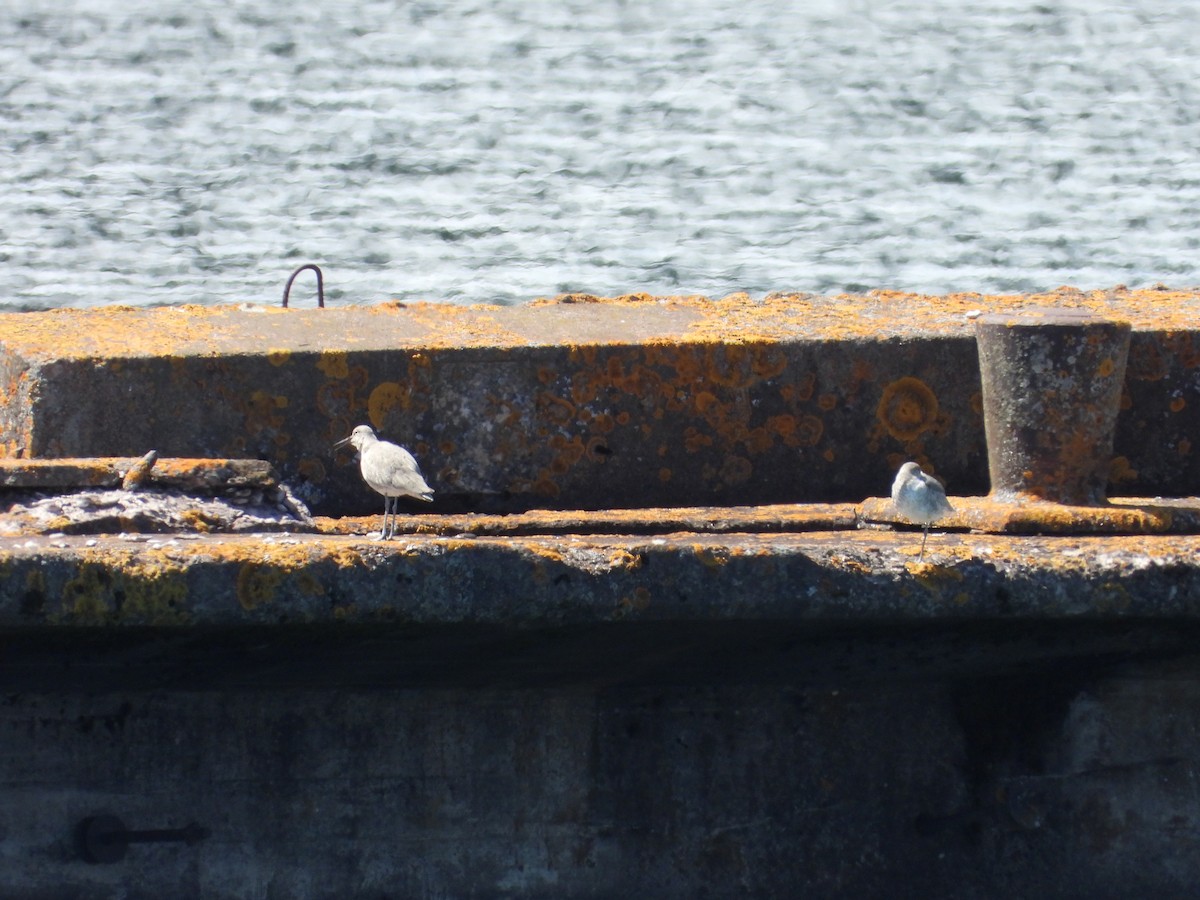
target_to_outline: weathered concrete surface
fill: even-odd
[[[1024,534],[1105,534],[1122,535],[1141,534],[1200,533],[1200,498],[1122,498],[1101,505],[1077,506],[1041,500],[1034,496],[1010,495],[1000,500],[992,495],[985,497],[949,497],[954,513],[938,520],[936,530],[959,529],[995,533]],[[869,498],[855,508],[859,519],[865,523],[910,524],[895,508],[890,498]]]
[[[230,626],[251,624],[393,622],[426,625],[505,624],[514,628],[582,625],[620,621],[756,621],[886,623],[1016,616],[1027,622],[1138,616],[1170,618],[1200,613],[1200,571],[1193,564],[1200,547],[1198,536],[1074,537],[1015,537],[931,533],[925,562],[918,562],[920,532],[823,532],[819,533],[454,537],[411,535],[388,543],[351,537],[287,535],[204,535],[171,544],[131,535],[11,539],[0,549],[0,626],[17,628],[138,625]]]
[[[0,458],[0,489],[60,491],[87,488],[111,488],[119,486],[130,471],[144,461],[139,458],[94,458],[55,459]],[[242,459],[179,459],[157,458],[138,487],[215,491],[228,488],[268,488],[279,484],[278,476],[267,461]]]
[[[0,540],[0,729],[0,866],[15,897],[396,897],[797,896],[1181,896],[1200,879],[1194,843],[1200,758],[1200,536],[1036,537],[936,534],[918,563],[919,533],[825,531],[820,533],[442,537],[420,533],[385,544],[343,535]],[[178,827],[193,820],[212,833],[198,845],[137,846],[116,866],[88,866],[71,843],[75,823],[96,813],[114,813],[135,828]]]
[[[1200,455],[1191,451],[1200,415],[1194,396],[1200,346],[1194,326],[1200,311],[1200,293],[1168,291],[1086,293],[1066,289],[1047,295],[925,297],[878,292],[865,296],[772,295],[766,298],[562,298],[560,302],[509,308],[388,305],[339,309],[205,308],[67,310],[0,316],[0,440],[8,456],[139,455],[154,447],[164,456],[257,457],[270,460],[318,513],[371,512],[376,503],[347,457],[333,458],[331,446],[362,421],[414,450],[443,510],[510,511],[539,506],[587,508],[856,500],[881,493],[902,460],[915,459],[944,478],[954,494],[986,493],[988,487],[973,314],[1049,305],[1080,307],[1130,320],[1134,327],[1109,493],[1174,496],[1200,494]]]
[[[594,897],[867,896],[930,898],[1186,896],[1194,884],[1194,788],[1200,702],[1196,681],[1133,668],[1078,677],[1034,668],[1027,677],[984,682],[892,681],[862,685],[582,685],[565,689],[314,691],[10,695],[0,708],[5,740],[0,763],[0,855],[7,885],[46,885],[8,896],[102,900],[133,897],[277,898]],[[102,809],[116,813],[134,827],[177,827],[194,820],[213,833],[199,845],[134,846],[121,864],[89,867],[73,854],[70,826]]]
[[[972,313],[1049,302],[1113,311],[1135,324],[1112,475],[1116,494],[1195,496],[1200,473],[1188,436],[1196,430],[1196,293],[1059,291],[1049,297],[909,296],[571,299],[518,309],[458,308],[92,310],[0,317],[0,433],[8,456],[261,456],[328,510],[374,513],[369,519],[317,520],[318,534],[25,536],[0,540],[0,870],[11,897],[404,897],[1183,896],[1200,881],[1194,845],[1200,758],[1200,536],[932,535],[923,561],[919,531],[849,531],[858,513],[845,502],[807,509],[786,502],[809,497],[855,502],[883,493],[901,459],[914,458],[949,480],[952,495],[987,491]],[[440,510],[404,521],[409,534],[385,544],[359,536],[378,522],[377,500],[328,449],[360,420],[413,447],[439,493]],[[120,865],[87,866],[71,842],[76,823],[103,812],[150,830],[196,822],[212,833],[201,845],[134,847]],[[1194,499],[1091,512],[1151,524],[1194,514]]]

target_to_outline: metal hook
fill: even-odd
[[[283,308],[288,308],[288,303],[290,290],[295,279],[301,272],[307,269],[313,270],[316,276],[318,307],[324,309],[323,274],[319,266],[310,263],[302,265],[292,272],[286,282],[283,294],[282,305]]]

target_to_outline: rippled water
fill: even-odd
[[[1200,6],[1159,1],[771,2],[764,0],[462,0],[399,2],[0,0],[0,121],[6,158],[0,169],[0,303],[22,308],[103,303],[276,302],[288,272],[303,261],[325,266],[330,299],[515,302],[565,291],[662,293],[889,288],[996,291],[1196,282],[1200,189]]]

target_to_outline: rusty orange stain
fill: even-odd
[[[1171,400],[1169,408],[1172,413],[1180,413],[1186,406],[1186,400],[1182,397],[1178,397]]]

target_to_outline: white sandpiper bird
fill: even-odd
[[[396,512],[399,497],[406,496],[429,502],[433,500],[433,491],[422,476],[417,462],[409,451],[398,445],[378,438],[372,428],[366,425],[355,426],[350,436],[336,443],[335,448],[351,444],[358,452],[362,477],[370,488],[383,495],[385,499],[385,510],[381,540],[394,536]],[[389,531],[389,515],[391,520],[391,526]]]
[[[937,479],[923,472],[918,464],[910,461],[902,465],[893,483],[891,494],[893,504],[901,516],[916,524],[924,524],[924,533],[919,558],[922,560],[930,525],[954,512],[947,499],[944,488]]]

